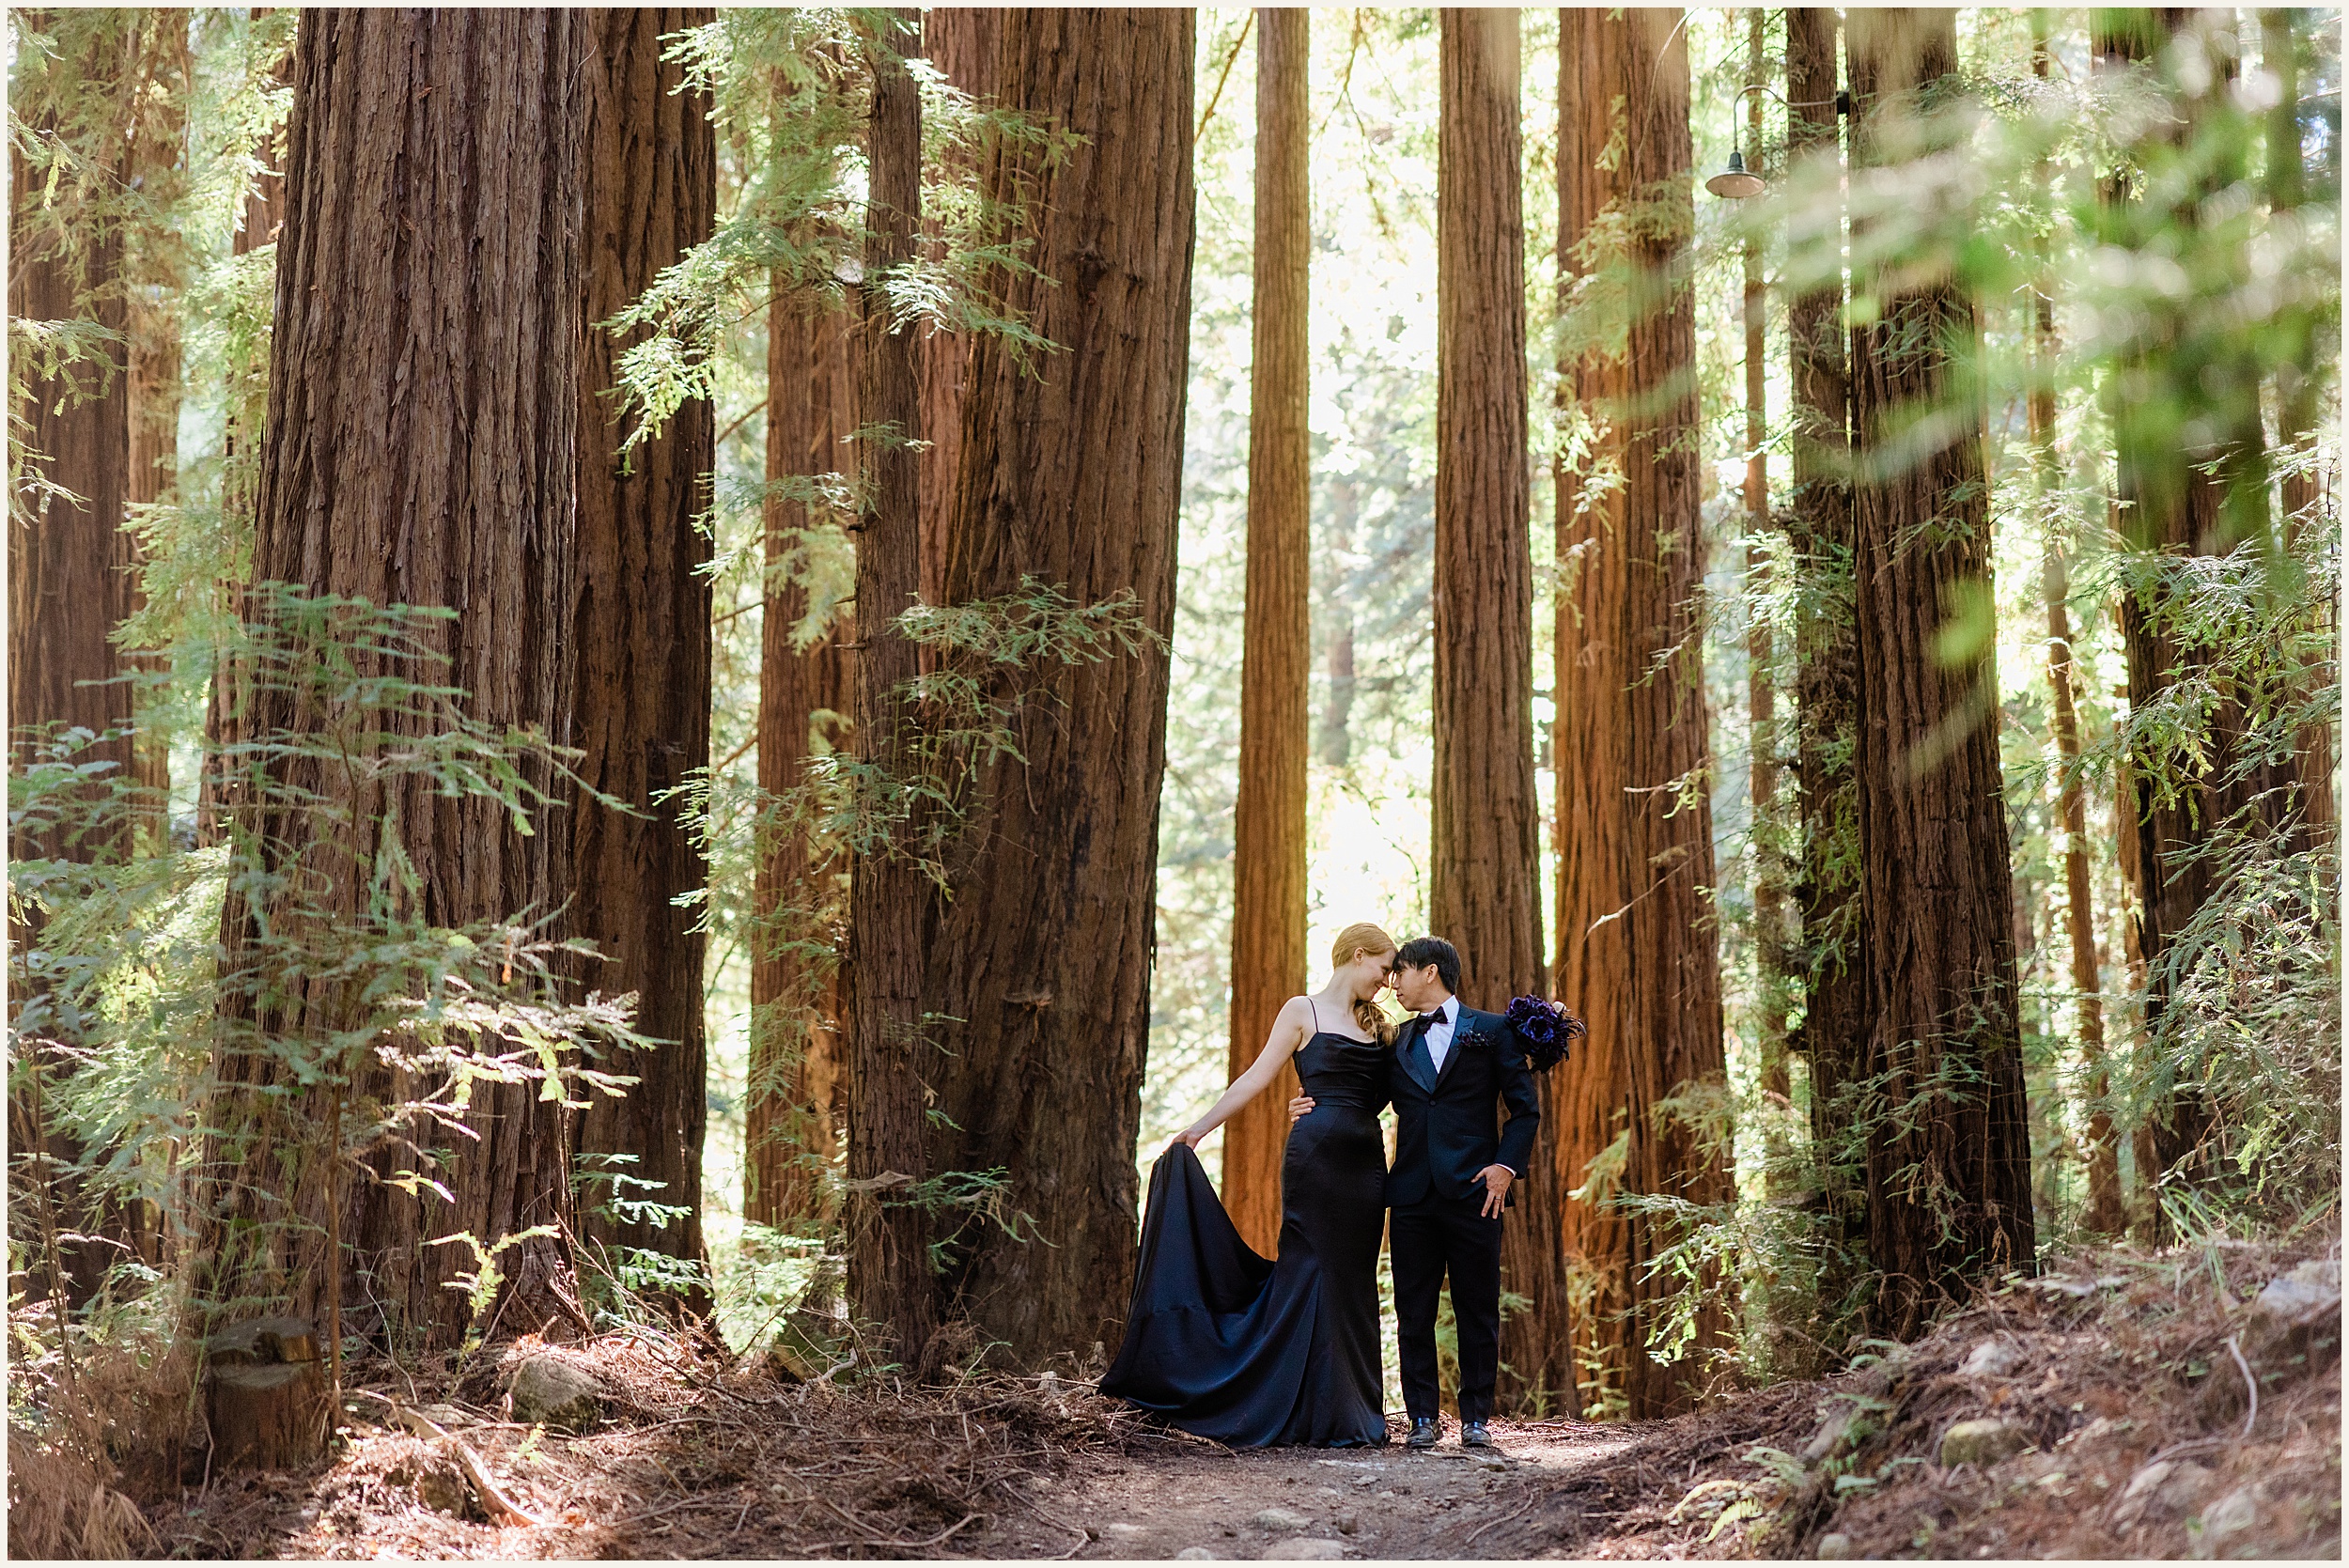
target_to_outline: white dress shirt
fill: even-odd
[[[1438,1008],[1423,1016],[1427,1020],[1423,1038],[1433,1064],[1438,1074],[1442,1071],[1454,1040],[1455,1027],[1460,1004],[1455,996],[1446,999]]]

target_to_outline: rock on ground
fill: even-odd
[[[2034,1446],[2028,1431],[2017,1423],[1994,1417],[1957,1421],[1945,1435],[1940,1445],[1939,1461],[1944,1469],[1965,1464],[1988,1467]]]
[[[2192,1512],[2207,1497],[2216,1478],[2213,1471],[2199,1463],[2167,1460],[2146,1465],[2132,1477],[2114,1509],[2114,1522],[2126,1526],[2147,1517],[2182,1516]]]
[[[590,1432],[601,1418],[604,1389],[599,1379],[555,1357],[538,1354],[522,1359],[515,1368],[508,1386],[508,1398],[513,1421],[526,1424],[538,1424],[574,1433]]]
[[[1253,1516],[1253,1523],[1266,1530],[1293,1530],[1306,1529],[1314,1522],[1308,1516],[1286,1509],[1274,1507],[1262,1510]]]
[[[1959,1369],[1960,1375],[2003,1377],[2011,1374],[2023,1359],[2022,1350],[2012,1342],[2002,1339],[1985,1340],[1975,1347]]]

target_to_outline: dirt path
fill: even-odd
[[[1648,1429],[1638,1425],[1547,1421],[1524,1426],[1495,1422],[1496,1450],[1463,1450],[1450,1435],[1436,1450],[1413,1453],[1396,1443],[1383,1450],[1274,1450],[1235,1453],[1207,1445],[1084,1458],[1057,1481],[1029,1483],[1033,1504],[1009,1511],[987,1533],[958,1540],[958,1556],[1082,1560],[1263,1560],[1425,1559],[1481,1555],[1479,1540],[1527,1514],[1548,1483],[1599,1468],[1641,1439]]]

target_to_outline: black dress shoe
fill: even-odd
[[[1463,1422],[1461,1442],[1465,1448],[1484,1448],[1492,1446],[1492,1440],[1485,1423],[1481,1421]]]
[[[1406,1440],[1407,1446],[1412,1449],[1428,1449],[1437,1445],[1440,1435],[1440,1426],[1435,1418],[1418,1418],[1413,1421],[1411,1431]]]

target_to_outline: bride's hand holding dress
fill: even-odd
[[[1319,996],[1286,1002],[1258,1060],[1161,1157],[1153,1170],[1126,1339],[1100,1389],[1151,1410],[1176,1427],[1235,1446],[1382,1444],[1386,1438],[1376,1270],[1384,1224],[1385,1155],[1377,1115],[1388,1100],[1389,1051],[1380,1034],[1330,1027],[1365,1021],[1350,1003],[1375,997],[1392,943],[1353,955]],[[1277,1264],[1264,1259],[1241,1242],[1195,1155],[1196,1144],[1272,1081],[1282,1064],[1292,1060],[1317,1109],[1292,1126],[1283,1167],[1283,1221]],[[1339,1002],[1344,1018],[1324,1016],[1323,1001]]]

